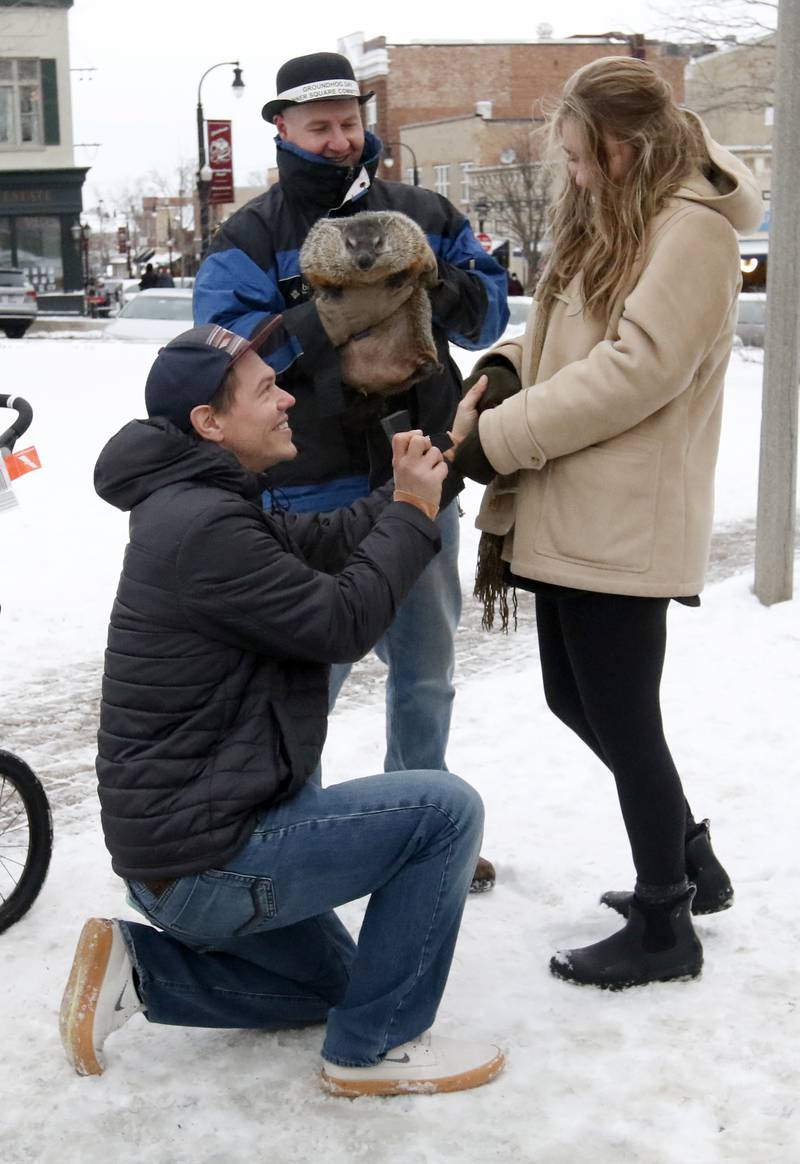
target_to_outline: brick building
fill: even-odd
[[[366,108],[366,124],[386,143],[400,142],[402,126],[471,116],[488,102],[491,120],[502,121],[540,118],[555,99],[567,78],[579,67],[601,56],[632,55],[651,62],[670,82],[678,102],[683,101],[683,73],[688,51],[686,47],[644,38],[641,34],[611,33],[558,40],[548,36],[536,41],[431,42],[388,45],[384,36],[366,40],[361,32],[338,40],[338,50],[349,57],[363,90],[373,89],[376,95]],[[384,170],[383,177],[398,176]]]

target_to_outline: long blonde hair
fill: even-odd
[[[709,164],[699,124],[675,104],[669,84],[647,63],[631,57],[605,57],[582,67],[569,78],[551,122],[551,142],[558,142],[564,122],[569,119],[583,139],[586,158],[592,171],[591,190],[580,189],[566,176],[551,213],[553,246],[538,292],[544,307],[582,270],[584,298],[590,313],[601,315],[630,276],[644,242],[646,226],[691,170]],[[632,146],[634,159],[623,179],[610,177],[607,138]]]

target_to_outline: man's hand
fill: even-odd
[[[392,440],[394,478],[396,490],[414,496],[435,511],[439,507],[442,483],[447,475],[447,466],[440,450],[431,444],[430,439],[417,430],[395,434]]]
[[[521,390],[521,382],[517,374],[509,363],[490,364],[475,371],[464,382],[462,399],[465,399],[471,389],[478,383],[480,379],[485,377],[487,385],[478,405],[477,410],[479,414],[489,408],[495,407]]]
[[[468,390],[464,392],[455,415],[450,435],[455,445],[458,446],[476,427],[479,415],[482,410],[482,398],[487,386],[488,381],[486,375],[480,375],[474,382]]]
[[[324,291],[319,293],[315,300],[320,321],[334,347],[340,347],[354,336],[382,322],[397,311],[411,296],[415,288],[414,280],[409,280],[398,286],[390,286],[387,282],[364,287],[344,288],[339,291]]]

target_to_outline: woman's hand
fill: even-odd
[[[477,424],[479,413],[479,403],[486,389],[488,382],[486,375],[482,375],[467,391],[460,402],[454,418],[453,426],[450,435],[456,447],[473,431]]]

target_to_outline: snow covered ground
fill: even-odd
[[[700,979],[613,994],[577,988],[551,978],[546,965],[554,948],[596,940],[615,929],[614,917],[595,903],[602,889],[629,886],[633,877],[613,788],[603,768],[545,709],[530,627],[520,632],[514,665],[487,667],[459,682],[449,765],[479,788],[488,807],[485,852],[499,868],[496,891],[468,902],[456,959],[437,1025],[445,1033],[476,1032],[496,1039],[508,1052],[508,1068],[492,1086],[459,1095],[348,1102],[326,1096],[317,1084],[318,1030],[273,1034],[157,1028],[138,1016],[108,1043],[108,1071],[99,1079],[77,1079],[62,1060],[56,1010],[84,916],[129,914],[102,842],[93,787],[94,732],[105,628],[126,536],[125,519],[94,497],[91,467],[104,440],[142,408],[142,387],[154,347],[54,337],[0,342],[0,390],[27,395],[37,410],[31,436],[45,467],[17,482],[20,509],[0,515],[1,689],[3,698],[1,742],[23,754],[44,778],[55,802],[56,845],[49,879],[32,913],[0,937],[2,1163],[120,1161],[141,1164],[236,1164],[257,1159],[279,1164],[374,1162],[500,1164],[713,1164],[800,1161],[797,1058],[798,996],[797,702],[800,677],[800,607],[796,601],[764,609],[750,593],[752,570],[709,587],[700,612],[673,605],[663,704],[669,737],[695,813],[712,817],[716,850],[734,875],[736,908],[697,922],[707,961]],[[718,484],[718,518],[734,532],[755,515],[760,413],[760,362],[744,352],[731,365]],[[324,763],[327,781],[368,774],[381,767],[383,723],[375,698],[334,714]],[[462,553],[465,588],[471,575],[476,538],[471,526],[480,490],[466,493]],[[364,903],[341,911],[356,929]]]

